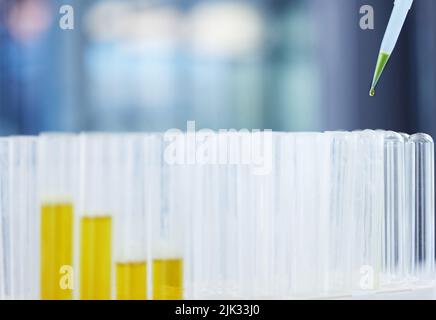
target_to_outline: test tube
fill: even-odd
[[[352,266],[351,261],[353,232],[352,195],[352,185],[355,174],[355,164],[356,152],[354,152],[354,147],[358,137],[354,134],[346,132],[327,132],[326,135],[328,146],[328,166],[327,170],[329,174],[327,182],[329,186],[326,190],[329,199],[327,219],[327,227],[325,230],[325,238],[326,266],[323,277],[324,286],[323,290],[326,295],[331,296],[346,296],[350,294],[352,290]]]
[[[412,199],[412,240],[413,244],[411,256],[412,264],[412,269],[411,273],[418,284],[426,283],[431,284],[435,279],[435,230],[434,185],[434,143],[432,138],[425,134],[415,134],[409,138],[409,151],[412,158],[411,162],[412,172],[411,182],[414,192]]]
[[[93,134],[80,134],[80,161],[79,188],[80,242],[80,299],[85,300],[107,300],[112,298],[112,223],[117,196],[114,192],[114,170],[116,151],[115,145],[116,140],[113,136],[106,134],[93,133]]]
[[[156,195],[155,199],[159,201],[157,208],[152,215],[152,275],[152,296],[154,300],[179,300],[183,298],[183,294],[184,244],[183,240],[186,202],[185,201],[186,183],[187,179],[184,175],[184,165],[181,163],[173,163],[167,160],[167,151],[170,146],[163,143],[163,137],[160,135],[160,140],[153,152],[156,152],[161,155],[160,161],[155,166],[155,172],[159,174],[158,180],[154,175],[155,181]],[[180,134],[179,139],[184,139],[185,134]]]
[[[321,229],[327,208],[325,186],[325,175],[326,171],[323,166],[328,163],[325,137],[319,133],[299,133],[295,135],[295,164],[297,189],[295,190],[296,194],[296,210],[292,213],[290,233],[293,260],[291,270],[292,293],[294,297],[303,298],[318,297],[323,287],[321,275],[321,271],[325,266],[325,257],[323,257],[322,244],[323,230]]]
[[[9,139],[5,138],[0,138],[0,300],[10,299],[11,295],[10,290],[10,282],[11,278],[10,273],[10,264],[11,260],[10,255],[11,245],[8,208],[10,196],[9,195],[8,183],[9,173]]]
[[[360,132],[354,132],[353,135],[356,135],[356,142],[353,149],[357,157],[354,168],[354,177],[352,185],[352,237],[351,241],[352,249],[351,257],[352,261],[352,294],[371,293],[376,292],[380,287],[380,281],[382,246],[382,225],[384,210],[384,134],[368,130]]]
[[[41,134],[38,140],[38,182],[41,231],[40,250],[40,293],[41,299],[58,300],[67,300],[73,298],[74,277],[73,248],[74,220],[74,211],[76,180],[77,174],[76,165],[79,160],[76,145],[76,136],[67,134]]]
[[[291,278],[291,263],[293,258],[291,254],[290,230],[291,226],[291,217],[295,210],[296,203],[295,192],[296,188],[295,169],[295,135],[288,133],[282,133],[274,139],[275,156],[273,170],[275,180],[274,185],[275,190],[274,195],[274,202],[276,206],[274,210],[276,217],[273,223],[275,232],[274,245],[273,249],[274,251],[273,273],[274,277],[273,284],[275,297],[280,299],[291,298],[291,291],[292,287]]]
[[[236,176],[235,187],[235,200],[234,222],[237,226],[235,238],[235,270],[236,274],[235,285],[236,283],[235,292],[239,299],[247,299],[252,298],[262,293],[262,283],[256,284],[252,281],[262,273],[257,262],[256,251],[258,242],[256,238],[257,231],[256,227],[259,215],[255,212],[254,195],[254,180],[252,151],[252,137],[249,131],[242,131],[230,133],[229,138],[230,163],[235,163],[234,172]]]
[[[9,275],[11,280],[10,287],[10,297],[13,299],[37,299],[39,296],[39,219],[37,207],[37,198],[36,189],[37,181],[36,176],[37,154],[36,137],[22,137],[11,137],[9,140],[9,168],[8,187],[9,193],[8,218],[10,242],[10,271]]]
[[[198,298],[216,299],[222,297],[224,289],[225,254],[223,246],[222,230],[227,212],[221,211],[222,206],[225,204],[219,200],[226,196],[224,191],[221,187],[221,183],[225,182],[225,170],[216,164],[204,162],[196,164],[193,171],[193,182],[191,188],[193,195],[193,203],[191,211],[189,224],[193,231],[186,234],[185,239],[189,251],[192,252],[193,258],[191,266],[192,276],[188,270],[185,271],[185,281],[191,276],[192,286],[187,283],[186,294]],[[197,138],[203,141],[209,137],[198,132],[195,136],[186,135],[186,139]],[[231,232],[229,229],[229,237],[231,237]],[[185,258],[185,268],[187,262]]]
[[[268,214],[272,199],[271,195],[272,189],[265,190],[267,185],[262,183],[268,181],[268,186],[272,188],[272,171],[262,172],[264,168],[257,167],[255,155],[261,152],[260,148],[265,140],[260,132],[250,132],[242,130],[238,132],[228,132],[220,142],[220,159],[223,154],[227,155],[227,166],[217,168],[226,174],[224,179],[223,174],[217,171],[219,186],[218,210],[216,222],[221,220],[222,229],[220,235],[221,240],[216,249],[224,251],[220,261],[221,271],[217,268],[224,279],[223,294],[228,295],[233,298],[241,298],[246,299],[271,296],[272,281],[273,277],[272,270],[273,262],[271,258],[273,254],[271,247],[273,240],[273,224],[265,219]],[[271,147],[264,155],[270,164],[272,156],[272,137],[270,133],[268,143]],[[215,224],[212,220],[212,226],[216,229]],[[208,255],[214,255],[213,251],[219,250],[214,250]]]
[[[406,230],[407,224],[405,177],[406,172],[405,161],[405,143],[402,135],[394,132],[385,132],[384,161],[385,210],[383,222],[383,254],[382,285],[386,286],[399,285],[404,280],[407,273],[407,263],[409,255],[408,250],[410,247],[406,242],[407,233]]]
[[[250,243],[253,256],[253,277],[258,280],[253,283],[251,295],[246,298],[261,299],[270,299],[274,297],[274,291],[275,287],[272,285],[274,280],[274,264],[275,252],[274,248],[275,238],[275,224],[277,217],[277,213],[275,209],[274,195],[275,189],[275,169],[273,158],[277,153],[281,135],[280,133],[253,131],[250,135],[249,145],[247,149],[250,150],[249,179],[251,186],[251,209],[248,216],[251,216],[253,239]]]
[[[116,275],[116,298],[119,300],[147,300],[147,220],[144,199],[144,178],[143,135],[127,134],[122,136],[118,139],[117,156],[117,176],[116,191],[119,196],[119,202],[115,216],[114,226],[115,234],[115,253]]]
[[[215,202],[211,202],[209,189],[213,188],[213,182],[209,177],[209,166],[205,165],[196,165],[192,167],[191,185],[192,195],[189,200],[191,202],[189,214],[187,216],[191,231],[186,234],[185,238],[187,251],[186,255],[184,275],[186,283],[185,298],[192,299],[213,298],[214,294],[210,287],[211,285],[211,279],[214,275],[211,273],[208,255],[210,251],[206,251],[206,248],[210,246],[209,242],[213,236],[210,232],[210,228],[208,215],[214,212],[214,206]],[[205,211],[206,203],[209,203],[208,210]],[[187,259],[190,259],[190,263],[188,263]]]

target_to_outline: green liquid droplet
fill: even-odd
[[[375,94],[375,88],[378,83],[383,72],[390,58],[390,55],[384,52],[380,52],[379,56],[378,57],[376,68],[374,74],[373,80],[371,88],[370,96],[374,96]]]

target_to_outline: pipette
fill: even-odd
[[[380,78],[382,73],[385,68],[394,49],[408,13],[413,3],[413,0],[395,0],[394,4],[394,8],[383,39],[380,50],[375,70],[370,92],[370,96],[375,96],[375,88]]]

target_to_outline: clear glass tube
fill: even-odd
[[[250,211],[248,212],[247,219],[250,219],[252,238],[249,243],[252,248],[252,277],[258,280],[251,282],[251,293],[245,298],[258,299],[271,299],[274,295],[274,289],[273,285],[274,277],[274,258],[275,254],[274,247],[276,231],[274,227],[277,217],[273,195],[275,191],[275,173],[272,161],[277,151],[277,144],[279,143],[281,134],[277,133],[259,132],[254,131],[249,134],[250,137],[249,144],[246,149],[251,153],[248,177],[249,187],[251,191]],[[263,153],[263,162],[264,170],[258,172],[256,168],[259,164],[253,156]],[[271,162],[271,169],[264,164]],[[266,147],[270,144],[271,148]]]
[[[81,134],[80,139],[79,211],[80,219],[80,298],[84,300],[107,300],[112,298],[112,233],[113,216],[115,212],[117,195],[114,190],[115,181],[114,170],[116,159],[116,149],[117,137],[105,134]]]
[[[214,276],[210,267],[209,261],[207,258],[210,251],[205,250],[210,246],[210,242],[215,235],[208,232],[211,229],[209,215],[216,211],[212,206],[216,203],[210,200],[210,190],[213,186],[214,181],[210,179],[209,174],[210,170],[208,165],[200,165],[192,166],[191,186],[192,196],[188,218],[188,223],[192,229],[185,235],[186,247],[187,249],[184,275],[186,283],[185,298],[190,299],[213,298],[215,295],[211,287],[211,279]],[[205,211],[207,202],[210,202],[207,208],[210,210]],[[210,234],[206,237],[206,233]]]
[[[11,250],[11,243],[9,223],[9,202],[10,198],[9,189],[9,138],[0,138],[0,300],[11,299],[11,265],[10,267],[11,260],[10,256]]]
[[[186,239],[191,245],[189,249],[195,257],[191,266],[193,274],[193,284],[192,288],[187,287],[188,293],[197,298],[206,297],[211,299],[215,299],[221,296],[223,291],[223,276],[222,269],[225,263],[223,259],[224,252],[219,249],[222,243],[221,230],[222,226],[220,218],[221,213],[224,217],[226,213],[220,211],[220,194],[223,190],[220,189],[220,177],[217,175],[220,170],[217,165],[209,164],[195,165],[193,187],[192,191],[195,196],[192,208],[192,219],[190,219],[190,224],[193,229],[191,233],[186,234]],[[188,271],[185,273],[187,278],[190,273]]]
[[[237,260],[238,272],[238,294],[244,298],[252,296],[252,292],[254,288],[253,281],[255,266],[255,262],[254,258],[255,254],[253,234],[254,228],[254,217],[252,202],[252,187],[251,182],[252,174],[250,166],[244,161],[241,160],[237,166],[236,187],[236,201],[237,218],[236,222],[237,226],[239,248]],[[239,148],[239,159],[250,159],[247,139],[249,138],[249,133],[244,133],[240,135],[235,134],[234,138],[235,144],[230,146]]]
[[[115,234],[115,256],[116,278],[116,298],[119,300],[142,300],[147,299],[147,219],[145,207],[144,188],[144,145],[143,135],[128,134],[120,136],[117,149],[118,157],[116,174],[117,176],[116,190],[119,199],[115,216],[114,224]]]
[[[295,135],[295,166],[297,190],[295,190],[296,202],[296,210],[292,213],[290,233],[291,235],[290,244],[292,247],[292,264],[291,271],[292,293],[294,297],[312,297],[317,296],[322,290],[321,271],[324,267],[325,260],[321,248],[322,230],[319,228],[323,225],[321,219],[325,218],[326,203],[323,174],[325,174],[322,165],[327,163],[327,155],[323,135],[318,133],[299,133]]]
[[[40,253],[40,277],[41,299],[58,300],[73,299],[74,277],[73,245],[74,225],[74,206],[76,198],[78,153],[76,136],[64,134],[42,134],[38,140],[38,187],[41,228]]]
[[[354,146],[354,152],[358,157],[354,167],[354,175],[352,189],[352,238],[352,250],[351,254],[352,264],[352,273],[353,293],[370,292],[377,291],[380,287],[381,258],[382,254],[382,224],[384,212],[384,133],[369,131],[355,132],[357,141]]]
[[[382,281],[384,286],[392,286],[404,281],[407,271],[408,252],[410,247],[406,242],[407,233],[406,230],[408,224],[406,208],[405,169],[405,143],[402,135],[394,132],[385,132],[384,162],[385,180],[384,184],[385,188],[385,211],[383,223],[383,276]]]
[[[412,157],[412,182],[414,193],[412,199],[412,213],[413,221],[412,240],[413,244],[412,253],[412,275],[420,282],[435,281],[435,219],[434,196],[434,143],[431,137],[425,134],[415,134],[409,138],[409,146]]]
[[[9,193],[10,199],[8,209],[9,220],[8,218],[11,245],[10,258],[10,270],[11,284],[10,291],[12,299],[37,299],[39,296],[39,221],[37,213],[36,174],[36,158],[37,154],[35,137],[11,137],[9,141]]]
[[[326,220],[325,237],[326,267],[323,274],[324,282],[323,292],[329,296],[335,296],[348,295],[352,290],[352,261],[351,257],[353,249],[352,244],[353,234],[353,230],[352,226],[353,222],[352,205],[353,179],[357,171],[355,170],[357,154],[354,149],[358,135],[346,132],[328,132],[326,135],[328,147],[328,161],[326,170],[330,174],[326,177],[329,187],[323,191],[328,193],[328,215]]]
[[[276,179],[274,184],[275,192],[274,196],[275,210],[274,208],[275,216],[274,226],[275,234],[273,270],[273,286],[275,289],[274,295],[278,298],[290,298],[292,289],[291,276],[292,276],[291,265],[293,258],[291,248],[291,235],[289,231],[291,227],[291,215],[295,212],[296,202],[295,189],[296,191],[295,152],[295,135],[287,133],[283,133],[274,137],[274,157],[273,174]]]

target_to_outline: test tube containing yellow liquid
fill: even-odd
[[[117,209],[114,218],[114,237],[115,241],[114,248],[115,252],[116,280],[116,299],[121,300],[147,300],[147,229],[146,231],[147,222],[145,206],[143,171],[143,136],[134,134],[121,135],[117,143],[117,159],[116,163],[117,169],[117,182],[115,186],[118,197]]]
[[[79,205],[80,225],[79,230],[80,234],[79,255],[79,282],[80,300],[108,300],[112,298],[112,228],[115,203],[114,187],[115,183],[114,170],[116,151],[114,147],[116,139],[113,135],[96,134],[81,134],[80,139],[79,186]]]
[[[40,299],[59,300],[68,300],[73,298],[74,278],[73,240],[74,230],[74,205],[78,158],[76,138],[74,135],[60,134],[42,134],[38,141],[38,178],[40,221]]]
[[[165,148],[162,137],[155,136],[152,140],[147,152],[153,153],[151,155],[160,155],[160,159],[152,162],[146,175],[151,186],[156,185],[150,191],[154,193],[151,197],[152,201],[159,201],[153,205],[152,214],[152,297],[156,300],[180,300],[184,297],[183,292],[184,288],[183,273],[184,266],[183,251],[183,239],[185,208],[186,195],[187,189],[185,185],[187,179],[184,177],[185,167],[182,163],[173,162],[167,152],[160,152],[160,149]]]

